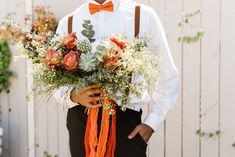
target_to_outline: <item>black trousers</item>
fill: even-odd
[[[147,145],[140,135],[138,134],[132,139],[128,139],[129,134],[137,125],[141,123],[141,119],[142,111],[140,112],[135,111],[128,109],[124,112],[118,108],[116,112],[117,116],[116,131],[116,142],[115,157],[146,157],[146,149]],[[87,119],[87,115],[85,112],[85,107],[84,107],[80,105],[73,108],[69,109],[67,117],[67,126],[69,133],[70,148],[71,154],[72,157],[85,157],[85,151],[84,140],[86,124]],[[101,118],[101,110],[99,113],[98,125],[100,124]]]

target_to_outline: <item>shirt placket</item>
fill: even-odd
[[[104,12],[102,10],[99,15],[99,27],[98,25],[99,29],[99,33],[97,34],[99,34],[98,38],[100,39],[104,37],[105,35],[105,30],[104,26],[105,22]]]

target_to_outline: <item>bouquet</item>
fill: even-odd
[[[106,38],[99,42],[93,42],[87,39],[83,40],[76,36],[76,33],[72,33],[62,37],[57,35],[49,36],[39,36],[34,34],[31,38],[31,42],[27,44],[21,44],[20,47],[24,55],[32,61],[34,68],[33,74],[34,80],[33,92],[39,94],[50,94],[55,90],[61,86],[70,86],[78,89],[78,90],[92,84],[100,85],[103,89],[104,93],[104,98],[101,103],[103,112],[99,140],[97,138],[97,129],[98,109],[89,109],[85,138],[86,152],[88,154],[98,154],[98,156],[103,157],[105,153],[109,157],[113,156],[116,134],[115,136],[116,118],[115,111],[116,105],[115,100],[122,100],[121,109],[125,110],[128,107],[135,107],[130,105],[129,94],[133,95],[137,97],[141,97],[141,92],[144,88],[150,92],[153,92],[153,84],[156,80],[158,75],[157,69],[158,63],[158,57],[151,55],[148,49],[148,39],[143,37],[136,38],[131,41],[126,40],[121,34],[114,34]],[[107,151],[105,146],[108,141],[108,146]],[[110,120],[111,116],[111,124],[106,122]],[[110,134],[108,133],[110,127]]]
[[[140,98],[142,89],[147,89],[150,93],[153,89],[151,87],[157,77],[157,59],[155,56],[148,54],[147,43],[147,38],[137,38],[129,42],[119,34],[113,35],[103,40],[99,43],[92,43],[88,40],[79,40],[75,33],[73,33],[63,37],[59,37],[58,35],[45,37],[39,36],[34,36],[29,44],[20,46],[23,53],[27,57],[34,63],[34,68],[33,75],[35,80],[34,83],[33,91],[39,94],[50,94],[61,86],[69,86],[77,88],[78,90],[92,84],[97,84],[103,87],[106,97],[115,100],[123,100],[122,108],[131,107],[129,101],[129,95],[117,94],[118,93],[125,93],[128,88],[129,93]],[[140,77],[142,81],[130,82],[132,76],[135,78]],[[145,79],[146,83],[141,82]]]

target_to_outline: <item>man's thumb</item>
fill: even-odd
[[[128,136],[129,139],[131,139],[135,137],[139,130],[137,126]]]

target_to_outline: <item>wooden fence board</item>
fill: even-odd
[[[36,103],[35,104],[35,135],[36,153],[36,157],[41,157],[45,151],[48,151],[48,128],[47,105],[45,105],[45,98],[40,100],[39,98],[35,98]]]
[[[197,129],[199,129],[199,123],[200,119],[199,115],[200,111],[200,69],[199,70],[200,64],[200,43],[195,43],[191,44],[184,44],[183,47],[183,84],[182,83],[183,89],[182,93],[183,105],[183,143],[182,148],[184,149],[183,156],[188,157],[198,157],[200,153],[200,143],[199,139],[195,134]],[[190,25],[184,26],[184,31],[185,35],[192,35],[191,32],[197,32],[200,27],[200,18],[201,17],[197,16],[190,20]],[[183,0],[183,9],[185,14],[194,12],[200,8],[200,1]]]
[[[9,94],[9,99],[8,103],[10,111],[9,114],[9,131],[10,137],[9,135],[10,145],[9,149],[10,153],[10,156],[14,156],[23,157],[27,156],[27,145],[28,147],[27,138],[27,106],[27,102],[25,98],[26,92],[26,63],[24,59],[19,59],[15,61],[14,60],[14,56],[18,56],[19,52],[16,51],[14,47],[11,47],[12,57],[11,62],[12,60],[12,65],[11,63],[10,68],[16,75],[11,80],[12,85],[10,89],[11,91]],[[17,1],[13,0],[9,0],[6,5],[8,9],[7,11],[15,13],[16,16],[12,18],[22,22],[23,24],[23,20],[25,15],[25,1],[23,0]]]
[[[152,157],[158,155],[158,157],[164,157],[165,155],[165,126],[164,121],[163,123],[153,135],[151,139],[150,138],[149,147],[149,157]],[[165,0],[149,0],[149,6],[150,6],[155,9],[156,12],[161,20],[162,23],[165,27],[165,8],[166,8],[165,4]],[[151,107],[151,103],[149,107],[150,109]]]
[[[4,133],[2,138],[3,142],[2,151],[3,151],[2,154],[4,157],[9,157],[10,155],[10,142],[9,125],[9,102],[8,104],[9,98],[9,94],[5,93],[7,92],[2,92],[0,95],[0,107],[1,105],[0,112],[1,110],[0,117],[0,125],[3,129]],[[7,3],[6,1],[2,1],[0,7],[0,19],[4,19],[8,10],[7,7]],[[1,20],[0,20],[1,22],[3,21]]]
[[[1,110],[0,117],[0,125],[3,129],[2,146],[2,155],[5,157],[10,157],[10,139],[9,116],[9,93],[8,95],[5,91],[0,94],[0,107],[1,105],[0,112]],[[0,19],[4,19],[8,10],[7,7],[7,1],[2,1],[0,7]],[[0,20],[1,22],[3,21],[1,20]]]
[[[169,43],[169,45],[171,49],[172,55],[178,69],[179,69],[180,73],[182,72],[182,45],[178,40],[182,33],[182,28],[178,27],[178,23],[181,21],[182,17],[182,2],[180,1],[167,1],[165,23],[165,29],[166,33]],[[171,110],[167,116],[166,121],[166,157],[181,157],[182,153],[182,149],[181,151],[182,145],[182,114],[181,91],[180,89],[178,96],[178,98],[176,104],[172,110]]]
[[[223,0],[222,2],[221,0],[222,5],[221,24],[221,76],[221,91],[220,95],[221,113],[220,126],[221,124],[221,132],[220,146],[221,144],[220,153],[220,157],[231,157],[235,156],[235,148],[231,146],[235,141],[235,127],[234,122],[235,116],[234,111],[235,111],[234,107],[235,97],[234,95],[235,91],[235,73],[234,69],[235,67],[235,63],[234,61],[235,55],[234,51],[235,47],[233,40],[233,39],[235,35],[235,31],[233,31],[235,26],[235,21],[230,19],[235,19],[235,8],[234,1],[227,0]]]
[[[201,131],[205,131],[206,133],[215,132],[219,130],[218,121],[219,123],[219,80],[220,52],[220,0],[202,0],[202,29],[205,33],[202,39],[201,52]],[[212,138],[204,137],[201,138],[201,157],[207,157],[209,156],[218,157],[218,141],[218,135]]]

